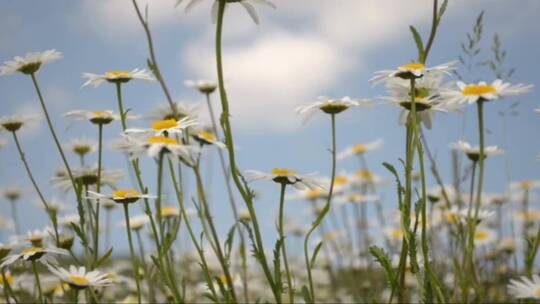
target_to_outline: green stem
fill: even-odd
[[[133,268],[137,291],[137,299],[139,304],[141,304],[141,294],[140,281],[138,269],[138,259],[135,253],[133,246],[131,231],[129,215],[129,204],[125,203],[121,205],[123,205],[126,225],[126,230],[128,238],[129,247],[132,261],[132,266]]]
[[[49,206],[36,181],[33,175],[27,162],[26,158],[19,141],[15,131],[12,133],[19,155],[24,166],[28,176],[45,209],[51,220],[55,234],[56,244],[59,245],[59,237],[56,217],[49,207]]]
[[[21,235],[20,223],[19,222],[17,209],[16,202],[15,200],[10,200],[11,206],[12,217],[13,219],[15,231],[16,235]]]
[[[425,274],[424,275],[424,282],[426,290],[426,294],[428,297],[427,301],[432,301],[432,287],[430,278],[432,274],[429,258],[429,251],[427,231],[427,220],[426,207],[427,199],[424,162],[422,143],[419,138],[420,134],[419,127],[420,129],[420,123],[418,120],[416,108],[416,93],[415,86],[416,82],[414,77],[410,80],[411,90],[411,101],[412,123],[414,130],[414,138],[417,150],[420,169],[421,181],[421,214],[422,218],[421,225],[421,238],[424,267]]]
[[[103,124],[99,124],[98,127],[98,163],[97,186],[97,192],[100,193],[101,185],[102,158],[103,136]],[[100,206],[100,202],[98,199],[96,202],[95,226],[94,249],[94,264],[97,263],[99,255],[99,224]]]
[[[145,274],[147,285],[148,286],[149,300],[152,302],[156,302],[153,282],[151,278],[150,269],[147,264],[145,259],[146,253],[145,255],[144,245],[140,234],[140,230],[136,230],[135,232],[139,246],[139,251],[141,258],[141,265]]]
[[[254,244],[259,252],[261,252],[260,264],[263,269],[267,280],[273,292],[276,302],[280,302],[280,295],[277,291],[273,277],[267,262],[261,234],[251,195],[244,187],[240,178],[236,164],[231,124],[229,120],[229,105],[225,88],[224,83],[222,56],[222,32],[225,8],[227,1],[219,0],[218,9],[218,14],[216,26],[216,59],[218,78],[219,90],[221,101],[222,111],[221,118],[221,122],[224,133],[225,141],[229,156],[229,166],[233,180],[245,203],[248,209],[253,226],[254,236],[256,244]]]
[[[32,268],[35,278],[36,284],[38,291],[38,299],[39,303],[44,303],[43,298],[42,289],[38,271],[37,269],[37,265],[35,260],[31,260]]]
[[[309,239],[314,230],[320,225],[326,214],[330,210],[335,180],[336,170],[336,133],[335,118],[335,114],[331,114],[331,123],[332,145],[332,168],[330,186],[327,201],[325,206],[322,211],[312,225],[306,236],[304,240],[304,256],[307,269],[308,278],[311,301],[315,302],[315,294],[313,281],[311,269],[313,265],[311,265],[308,252],[308,247]]]
[[[124,131],[127,129],[126,120],[126,116],[123,107],[122,94],[121,85],[120,81],[115,83],[116,87],[117,98],[119,111],[120,113],[121,123],[123,131]]]
[[[295,295],[291,274],[289,267],[287,254],[286,247],[286,241],[284,231],[284,222],[283,224],[284,216],[284,207],[286,183],[282,183],[281,186],[280,196],[279,213],[279,222],[278,226],[279,230],[279,236],[282,243],[281,245],[284,264],[287,280],[289,300],[289,303],[294,303],[294,293]]]

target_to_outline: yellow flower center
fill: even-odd
[[[391,234],[390,232],[391,237],[397,239],[401,239],[403,235],[402,231],[400,230],[402,229],[392,229]]]
[[[178,215],[178,209],[175,207],[171,206],[161,207],[161,212],[162,216],[167,217],[174,216]]]
[[[447,213],[445,216],[446,220],[450,223],[456,223],[458,219],[457,215],[453,213]]]
[[[538,288],[534,290],[534,293],[535,295],[540,297],[540,288]]]
[[[108,78],[130,78],[130,73],[127,71],[109,71],[105,73],[105,77]]]
[[[104,111],[95,111],[92,113],[94,116],[95,117],[100,117],[107,116],[111,113]]]
[[[348,200],[352,202],[359,202],[363,200],[363,195],[356,193],[354,194],[349,194],[347,197]]]
[[[140,193],[137,191],[133,189],[122,189],[120,190],[113,190],[112,193],[113,197],[116,198],[127,198],[136,197],[140,196]]]
[[[342,185],[347,183],[348,182],[348,178],[344,176],[337,176],[336,178],[335,176],[334,183],[336,185]]]
[[[425,67],[424,64],[420,63],[409,63],[401,65],[400,64],[400,68],[407,69],[411,69],[416,70],[423,69]]]
[[[160,136],[152,136],[147,139],[147,143],[150,144],[178,144],[178,142],[175,138],[171,138]]]
[[[79,275],[69,275],[68,278],[71,282],[72,283],[76,285],[88,285],[90,282],[87,278]]]
[[[177,125],[177,121],[174,119],[166,119],[164,120],[154,121],[151,126],[153,130],[162,130],[171,128],[176,126]]]
[[[373,175],[373,173],[371,171],[367,170],[359,170],[356,172],[356,176],[361,178],[368,179],[372,179]]]
[[[216,139],[215,135],[209,132],[205,131],[201,131],[196,135],[199,137],[209,142],[213,142],[217,140]]]
[[[522,181],[520,184],[521,188],[525,190],[528,190],[532,188],[533,186],[533,182],[531,181]]]
[[[478,231],[476,231],[474,238],[476,240],[482,241],[487,239],[489,235],[486,231],[480,230]]]
[[[30,254],[34,254],[43,252],[43,248],[39,247],[32,247],[30,248],[22,249],[21,254],[25,255]]]
[[[363,144],[357,144],[352,147],[352,151],[356,154],[360,154],[366,152],[367,150],[367,146]]]
[[[323,191],[317,188],[313,189],[309,189],[305,191],[306,198],[310,199],[314,199],[320,197],[324,194]]]
[[[481,95],[490,93],[494,93],[496,92],[496,88],[494,86],[490,85],[477,85],[471,84],[473,85],[466,85],[463,89],[463,95]]]
[[[298,172],[298,171],[290,169],[282,168],[275,168],[270,172],[274,175],[281,176],[285,176],[293,174],[297,174]]]
[[[9,285],[12,285],[14,281],[14,277],[10,274],[12,273],[7,272],[5,275],[6,280]],[[4,283],[4,276],[2,275],[0,275],[0,285],[3,285]]]

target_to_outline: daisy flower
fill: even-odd
[[[174,206],[165,206],[160,209],[160,211],[161,215],[165,218],[173,218],[178,217],[180,216],[180,212],[178,208]]]
[[[198,116],[199,106],[198,104],[190,104],[179,102],[173,103],[174,111],[168,103],[162,104],[157,107],[150,112],[146,117],[147,118],[153,121],[161,120],[174,119],[178,121],[186,117],[190,117],[193,119]]]
[[[62,54],[54,49],[41,52],[31,52],[27,53],[24,57],[16,56],[13,60],[7,61],[0,67],[0,76],[11,75],[20,72],[28,75],[36,73],[42,65],[62,58]]]
[[[467,142],[459,140],[459,141],[454,143],[450,143],[449,146],[451,149],[458,150],[464,152],[471,161],[475,162],[479,160],[480,156],[480,147],[478,146],[473,147],[472,145]],[[483,152],[484,158],[491,156],[499,155],[504,152],[496,146],[485,146]]]
[[[80,217],[78,213],[71,213],[73,214],[68,214],[58,218],[58,224],[70,228],[74,225],[78,226],[80,222]]]
[[[377,195],[365,195],[358,193],[352,193],[348,194],[345,194],[340,196],[336,198],[336,202],[340,204],[341,205],[343,205],[347,203],[361,203],[374,202],[379,200],[381,198]]]
[[[416,81],[415,90],[415,106],[419,120],[430,130],[435,112],[453,112],[459,110],[460,104],[451,103],[440,93],[442,85],[442,75],[433,75],[427,74]],[[402,110],[399,121],[402,125],[407,123],[410,120],[412,105],[409,81],[399,78],[391,78],[385,83],[390,96],[381,98],[384,100],[401,108]]]
[[[530,190],[538,188],[540,188],[540,180],[522,180],[524,181],[519,181],[510,183],[510,190],[521,190],[525,191],[526,190]]]
[[[0,191],[0,194],[8,200],[11,201],[15,201],[19,199],[26,191],[23,189],[19,187],[15,186],[11,186],[7,187],[3,187]]]
[[[197,121],[188,117],[184,117],[184,118],[178,121],[174,119],[157,120],[151,123],[151,128],[147,129],[137,128],[130,128],[125,130],[125,134],[135,133],[152,134],[158,136],[168,136],[172,134],[181,134],[183,130],[191,126],[199,124]]]
[[[257,13],[253,4],[263,4],[275,9],[276,7],[274,4],[267,0],[223,0],[229,3],[238,3],[243,6],[250,16],[255,23],[259,25],[259,18]],[[221,0],[215,0],[212,7],[211,14],[213,23],[216,23],[217,19],[218,12],[219,6],[219,1],[223,1]],[[185,6],[185,13],[189,12],[192,8],[204,0],[192,0]],[[182,4],[183,0],[177,0],[176,5]]]
[[[370,103],[370,101],[366,99],[358,100],[354,100],[349,97],[344,97],[337,99],[332,99],[324,96],[320,96],[317,102],[297,107],[295,111],[300,114],[306,114],[310,115],[316,111],[320,110],[328,114],[337,114],[346,110],[350,107],[355,106],[366,105]]]
[[[187,165],[192,166],[194,165],[200,152],[200,150],[196,147],[180,144],[177,139],[163,136],[152,136],[145,138],[139,138],[132,136],[123,136],[122,141],[116,144],[116,148],[123,150],[131,154],[131,158],[137,158],[140,154],[144,153],[153,158],[158,157],[161,153],[170,154],[177,157]]]
[[[450,62],[432,67],[427,67],[421,63],[414,62],[403,64],[394,69],[390,70],[383,70],[375,72],[375,76],[368,81],[375,84],[385,81],[389,80],[396,77],[403,79],[417,79],[422,77],[426,74],[430,74],[435,75],[445,73],[449,73],[450,70],[454,69],[455,61]]]
[[[137,191],[133,189],[119,189],[117,190],[113,190],[111,194],[103,194],[91,191],[87,192],[89,199],[110,199],[116,203],[125,204],[130,204],[135,202],[141,199],[152,199],[156,197],[151,195],[146,194],[142,194]]]
[[[495,232],[491,229],[484,228],[480,227],[478,227],[475,232],[474,237],[474,244],[477,246],[482,246],[492,244],[497,238],[497,236]]]
[[[105,81],[112,83],[118,84],[122,83],[126,83],[133,79],[137,79],[150,81],[154,81],[155,79],[150,72],[143,69],[135,69],[130,72],[128,71],[109,71],[102,74],[83,73],[83,78],[86,78],[88,80],[81,86],[83,87],[89,85],[96,87]]]
[[[60,280],[70,285],[70,287],[77,289],[84,289],[88,287],[98,287],[110,285],[112,282],[107,273],[102,273],[96,270],[89,272],[87,272],[85,267],[81,267],[77,268],[75,265],[70,265],[69,270],[61,267],[55,268],[57,267],[48,266],[50,272],[57,276]]]
[[[94,140],[84,137],[80,137],[82,138],[76,138],[71,140],[69,143],[65,144],[65,148],[70,151],[71,151],[79,156],[83,157],[87,154],[95,152],[97,149],[97,142]]]
[[[355,144],[347,148],[343,151],[337,155],[337,159],[340,160],[347,158],[354,155],[360,155],[365,153],[368,152],[376,150],[382,147],[384,140],[382,139],[378,139],[370,142]]]
[[[79,110],[75,110],[68,112],[63,115],[65,117],[71,117],[76,119],[87,120],[94,124],[99,125],[105,125],[110,123],[115,120],[121,120],[120,115],[115,114],[110,110],[99,111]],[[134,119],[138,116],[130,115],[126,115],[126,119]]]
[[[208,131],[202,130],[190,135],[192,135],[193,138],[202,145],[214,145],[218,147],[218,148],[225,149],[226,145],[217,139],[215,135]]]
[[[76,182],[81,183],[82,185],[91,187],[97,185],[98,179],[98,169],[97,165],[89,166],[88,165],[81,167],[72,169],[72,175]],[[100,184],[112,187],[115,187],[118,181],[124,178],[124,173],[119,170],[106,169],[101,168]],[[62,168],[56,172],[55,176],[51,180],[51,184],[55,187],[62,189],[64,191],[69,191],[73,186],[71,179],[66,170]]]
[[[148,216],[145,214],[141,214],[139,215],[131,216],[129,219],[130,224],[130,228],[135,231],[142,229],[145,224],[149,221]],[[123,220],[120,224],[121,226],[126,227],[126,222],[124,221]]]
[[[7,130],[7,131],[14,132],[18,131],[23,126],[28,123],[37,121],[38,117],[39,116],[33,115],[13,115],[9,116],[6,116],[0,117],[0,126]]]
[[[60,248],[56,248],[48,247],[50,248],[40,247],[30,247],[22,250],[17,254],[10,255],[5,258],[0,266],[0,268],[11,265],[16,262],[20,260],[25,261],[39,261],[45,264],[56,264],[57,262],[53,255],[57,254],[60,255],[69,255],[68,251]]]
[[[313,177],[318,173],[313,173],[305,175],[298,174],[298,171],[284,168],[275,168],[269,173],[254,170],[250,170],[246,171],[246,178],[250,181],[259,180],[263,179],[266,180],[270,180],[280,184],[292,185],[298,189],[305,189],[306,187],[311,189],[316,188],[322,188],[321,184]]]
[[[351,177],[351,181],[354,185],[358,186],[371,185],[375,186],[384,185],[386,184],[386,181],[381,177],[377,175],[373,172],[369,170],[361,169],[355,172]]]
[[[184,83],[186,86],[197,90],[201,93],[204,94],[209,94],[213,93],[216,89],[218,85],[216,82],[208,80],[186,80]]]
[[[307,188],[303,189],[299,189],[295,194],[293,194],[286,196],[286,199],[290,199],[292,200],[296,199],[305,200],[311,200],[309,201],[325,198],[327,197],[327,193],[321,189],[320,188],[316,188],[310,189],[311,188]]]
[[[510,294],[517,298],[525,298],[540,299],[540,276],[534,274],[530,280],[527,276],[522,276],[519,280],[511,279],[508,285],[508,289]]]
[[[29,241],[33,246],[38,247],[42,247],[45,240],[50,236],[49,232],[51,231],[48,229],[40,230],[36,229],[34,230],[28,231],[26,235],[25,240]]]
[[[499,79],[498,79],[489,84],[483,81],[476,84],[466,84],[462,82],[457,82],[458,90],[447,90],[444,94],[448,97],[450,102],[461,104],[471,104],[481,100],[484,101],[491,101],[506,96],[511,96],[524,94],[530,92],[534,85],[522,85],[524,84],[513,85],[509,83],[506,83]]]

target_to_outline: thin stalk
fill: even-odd
[[[279,210],[279,221],[278,226],[279,232],[279,236],[282,243],[281,246],[284,264],[287,280],[289,300],[289,303],[294,303],[294,288],[288,262],[286,247],[286,241],[284,231],[284,222],[283,224],[284,216],[284,206],[286,183],[281,183],[280,199]]]
[[[5,299],[8,304],[10,304],[11,299],[13,299],[15,303],[17,303],[18,304],[19,302],[15,296],[7,277],[6,276],[5,270],[3,267],[1,270],[2,279],[3,283],[4,293]]]
[[[427,231],[427,221],[426,206],[427,200],[425,174],[424,164],[422,143],[420,139],[419,123],[416,108],[416,93],[415,86],[416,82],[414,77],[410,80],[411,92],[411,101],[412,122],[414,130],[414,140],[416,145],[418,156],[418,160],[420,168],[421,182],[421,214],[422,218],[421,225],[421,238],[424,267],[425,274],[424,277],[428,297],[432,295],[430,278],[432,273],[429,258],[429,251]],[[430,297],[427,301],[433,301]]]
[[[144,274],[145,272],[146,281],[148,286],[149,296],[151,302],[156,302],[154,290],[154,286],[152,283],[151,275],[149,272],[149,268],[146,262],[145,257],[146,256],[143,242],[140,234],[140,230],[135,230],[135,232],[137,240],[139,247],[139,253],[141,257],[141,264],[143,268]]]
[[[37,269],[37,265],[35,260],[32,260],[31,262],[32,266],[32,270],[34,274],[35,279],[37,288],[38,290],[38,299],[39,303],[44,303],[43,297],[41,284],[38,270]]]
[[[217,298],[217,294],[212,280],[212,276],[209,271],[204,252],[200,245],[198,243],[197,238],[194,232],[192,227],[184,205],[184,200],[180,189],[179,188],[172,162],[173,161],[169,160],[169,166],[170,174],[173,184],[177,198],[177,200],[181,214],[184,219],[189,234],[193,244],[198,252],[201,263],[201,267],[205,275],[205,278],[210,291],[214,298]]]
[[[138,269],[138,259],[135,253],[133,246],[131,231],[129,215],[129,205],[126,203],[123,204],[126,226],[126,230],[128,238],[129,247],[132,261],[132,266],[133,268],[136,285],[137,291],[137,300],[139,304],[141,304],[141,294],[140,281]]]
[[[123,107],[122,92],[121,87],[121,83],[119,82],[117,82],[115,83],[116,87],[117,99],[119,111],[120,113],[121,123],[123,131],[125,131],[127,127],[126,122],[126,116]]]
[[[16,203],[17,204],[15,200],[10,200],[12,217],[13,219],[15,231],[16,235],[21,235],[20,223],[19,221],[17,209]]]
[[[201,175],[200,176],[199,163],[193,168],[195,174],[199,197],[206,220],[210,229],[211,235],[213,239],[214,246],[216,255],[221,265],[224,272],[231,295],[234,302],[238,302],[237,299],[231,274],[220,243],[216,228],[215,227],[205,195],[204,187]]]
[[[106,225],[105,230],[106,228],[105,235],[105,247],[108,251],[108,249],[110,245],[110,237],[111,231],[110,227],[111,223],[111,210],[108,208],[106,208]]]
[[[222,55],[222,33],[226,1],[219,0],[218,7],[218,13],[216,25],[216,61],[218,77],[219,90],[222,108],[221,121],[222,127],[229,156],[229,166],[233,180],[247,207],[251,218],[255,241],[257,250],[262,253],[259,261],[268,282],[273,292],[276,302],[280,302],[280,296],[278,292],[266,258],[264,247],[260,230],[251,195],[244,187],[240,178],[236,164],[232,128],[229,119],[229,105],[225,88],[224,81]]]
[[[315,221],[310,229],[306,235],[304,242],[304,256],[307,270],[310,296],[312,301],[315,302],[315,294],[313,280],[311,270],[312,266],[310,263],[308,248],[309,239],[314,230],[319,226],[323,219],[326,213],[330,210],[335,180],[336,170],[336,133],[335,114],[331,114],[331,123],[332,145],[332,168],[330,186],[327,201],[325,207],[321,213]]]
[[[97,187],[97,192],[100,193],[101,185],[102,158],[103,136],[103,124],[98,124],[98,162]],[[94,249],[94,263],[97,263],[99,255],[99,224],[100,206],[100,202],[98,199],[96,202],[95,225]]]
[[[22,162],[34,188],[40,199],[45,209],[51,220],[55,234],[56,243],[58,246],[59,240],[59,236],[58,231],[57,222],[55,217],[51,211],[48,204],[37,183],[30,169],[29,165],[26,160],[26,158],[16,134],[16,132],[12,132],[13,137]]]

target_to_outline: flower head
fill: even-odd
[[[190,104],[179,102],[175,102],[172,109],[169,103],[162,104],[157,107],[150,112],[147,116],[147,118],[153,121],[161,120],[174,119],[179,121],[186,117],[194,119],[198,116],[199,105],[195,104]]]
[[[255,23],[259,25],[259,18],[255,8],[252,3],[262,4],[266,5],[275,9],[276,7],[274,4],[267,0],[224,0],[228,3],[238,3],[243,6],[250,16]],[[213,23],[216,23],[217,19],[219,4],[219,0],[215,0],[212,7],[212,19]],[[185,6],[185,13],[189,12],[193,7],[203,0],[192,0]],[[177,0],[176,6],[183,2],[182,0]]]
[[[511,279],[508,285],[508,289],[510,294],[511,294],[515,297],[520,299],[525,298],[540,299],[540,276],[534,274],[530,280],[527,276],[522,276],[519,280]]]
[[[0,66],[0,76],[9,75],[15,74],[16,72],[20,72],[27,75],[36,73],[42,65],[62,58],[62,54],[54,49],[41,52],[31,52],[27,53],[24,57],[17,56],[12,60],[4,62],[4,65]]]
[[[152,199],[156,197],[154,196],[140,193],[136,190],[132,189],[116,189],[118,190],[113,190],[111,194],[103,194],[91,191],[88,191],[88,199],[109,199],[115,202],[115,203],[128,204],[136,202],[140,199]]]
[[[226,145],[222,142],[218,140],[214,134],[208,131],[202,130],[201,130],[191,135],[193,138],[202,145],[214,145],[218,147],[218,148],[225,149]]]
[[[91,166],[87,165],[82,167],[72,169],[72,175],[76,182],[89,187],[93,187],[97,186],[98,178],[98,169],[97,165]],[[55,176],[51,179],[51,183],[54,187],[58,187],[64,191],[69,191],[73,186],[71,178],[64,167],[56,172]],[[118,181],[124,177],[123,171],[101,168],[100,184],[114,187]]]
[[[121,120],[120,115],[114,114],[112,110],[97,111],[79,110],[75,110],[66,113],[62,116],[67,117],[72,117],[76,119],[80,119],[89,120],[91,123],[99,125],[105,125],[110,123],[116,120]],[[138,116],[130,115],[126,115],[126,119],[134,119]]]
[[[384,141],[382,139],[378,139],[370,142],[355,144],[347,148],[343,151],[337,155],[337,159],[340,160],[347,158],[354,155],[360,155],[365,153],[368,152],[376,150],[382,147]]]
[[[169,154],[174,156],[185,163],[185,164],[190,166],[194,165],[199,154],[200,150],[196,147],[181,144],[176,138],[161,136],[140,137],[124,135],[119,143],[117,143],[116,148],[123,150],[130,154],[132,158],[136,158],[141,154],[145,153],[152,158],[156,158],[163,154]]]
[[[6,116],[0,117],[0,126],[10,132],[15,132],[22,128],[25,124],[36,121],[38,117],[35,115],[12,115],[10,116]]]
[[[97,149],[97,142],[91,139],[84,137],[80,137],[82,138],[77,138],[73,139],[67,144],[65,146],[68,150],[74,153],[79,156],[83,157],[87,154],[95,152]]]
[[[48,266],[49,270],[62,281],[70,285],[70,287],[77,289],[84,289],[88,287],[97,287],[110,285],[112,282],[107,273],[102,273],[96,270],[89,272],[87,272],[85,267],[81,267],[77,268],[76,266],[72,265],[67,269],[60,267],[56,267]]]
[[[105,81],[117,84],[122,83],[126,83],[133,79],[137,79],[150,81],[154,81],[155,79],[150,72],[143,69],[135,69],[131,71],[117,71],[119,70],[105,72],[104,74],[83,73],[83,78],[86,78],[87,80],[82,86],[92,85],[92,86],[96,87]]]
[[[498,99],[505,96],[511,96],[524,94],[530,92],[534,86],[530,85],[522,85],[524,84],[513,85],[509,83],[506,83],[499,79],[498,79],[489,84],[483,81],[476,84],[466,84],[462,82],[457,82],[457,89],[444,91],[444,95],[448,97],[450,102],[461,104],[471,104],[481,100],[484,101],[490,101]]]
[[[185,86],[198,90],[200,93],[205,94],[210,94],[214,92],[218,86],[216,82],[207,80],[188,80],[184,82]]]
[[[330,114],[337,114],[342,112],[353,106],[357,106],[369,104],[369,100],[364,99],[362,100],[354,100],[349,97],[345,97],[337,99],[333,99],[326,97],[320,96],[317,102],[297,107],[295,111],[300,114],[306,114],[310,115],[319,110],[325,113]]]
[[[478,146],[473,147],[472,145],[467,142],[459,140],[458,142],[449,144],[450,149],[458,150],[464,152],[471,161],[478,161],[480,157],[480,147]],[[486,146],[484,148],[483,155],[485,159],[489,156],[493,156],[498,155],[504,152],[496,146]]]
[[[176,120],[172,118],[161,120],[152,121],[151,128],[146,129],[140,128],[130,128],[125,130],[125,134],[137,133],[152,134],[158,136],[168,136],[172,134],[181,134],[183,130],[191,126],[199,124],[197,121],[188,117],[185,117],[180,120]]]
[[[269,173],[259,171],[251,170],[246,171],[246,177],[249,181],[260,180],[260,179],[271,180],[277,183],[281,184],[292,185],[299,189],[305,189],[306,187],[311,189],[316,188],[322,188],[322,185],[312,176],[318,173],[313,173],[305,175],[301,175],[295,170],[283,168],[275,168]]]
[[[55,254],[64,255],[69,255],[68,251],[63,249],[50,247],[51,248],[41,247],[30,247],[22,250],[18,253],[6,257],[0,265],[0,268],[10,265],[20,260],[25,261],[39,261],[45,264],[56,264],[56,260],[53,255]]]
[[[456,63],[454,61],[432,67],[426,67],[423,63],[413,62],[403,64],[394,69],[390,70],[383,70],[376,72],[374,77],[369,80],[371,82],[376,84],[381,82],[390,80],[394,78],[408,79],[417,79],[422,77],[427,74],[434,75],[439,75],[443,73],[447,73],[454,68],[453,67]]]

